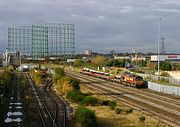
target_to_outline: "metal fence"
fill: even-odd
[[[180,96],[180,87],[170,86],[158,84],[159,83],[148,82],[148,89],[150,89],[161,92],[169,94],[171,94],[175,95]]]
[[[180,76],[179,78],[177,77],[168,77],[160,76],[160,79],[164,79],[168,82],[172,84],[175,84],[180,85]],[[145,74],[135,73],[138,75],[143,77],[144,78],[149,78],[153,80],[158,80],[158,76],[157,75]]]

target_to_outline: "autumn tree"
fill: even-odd
[[[175,64],[175,65],[173,69],[177,71],[180,71],[180,63],[179,63]]]
[[[76,59],[74,65],[76,67],[81,67],[83,63],[84,62],[80,59]]]
[[[147,66],[148,69],[154,70],[155,66],[155,63],[149,62],[148,62],[146,66]]]
[[[38,85],[42,83],[42,72],[40,70],[36,70],[38,71],[35,71],[34,76],[35,83]]]
[[[105,58],[102,56],[98,56],[100,55],[97,56],[90,62],[96,66],[98,66],[102,67],[105,61]]]
[[[54,82],[57,83],[57,79],[58,80],[65,76],[64,70],[61,68],[56,68],[55,71]]]
[[[65,76],[63,77],[57,81],[58,88],[61,93],[64,94],[68,93],[69,91],[78,90],[80,89],[79,82],[78,80],[67,76]]]

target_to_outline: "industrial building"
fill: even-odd
[[[180,55],[176,54],[171,54],[167,55],[159,55],[159,61],[163,61],[176,62],[180,62]],[[151,61],[153,62],[157,62],[158,60],[158,55],[151,55]]]
[[[29,57],[35,60],[42,59],[46,57],[50,57],[57,58],[61,56],[71,56],[75,54],[75,25],[71,24],[49,23],[51,24],[34,24],[31,26],[26,26],[14,27],[8,28],[8,52],[11,53],[20,53],[22,57]]]

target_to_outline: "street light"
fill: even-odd
[[[160,20],[163,18],[159,17],[158,20],[158,79],[159,81],[160,71]]]

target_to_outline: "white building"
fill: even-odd
[[[114,55],[114,59],[117,60],[118,60],[131,59],[131,57],[129,56],[118,56]]]
[[[165,61],[176,62],[180,62],[180,55],[176,55],[173,54],[169,55],[160,55],[159,61],[160,60],[161,61]],[[158,61],[158,55],[151,55],[151,61],[154,62]]]
[[[84,54],[87,55],[91,55],[92,54],[92,50],[85,50]]]

